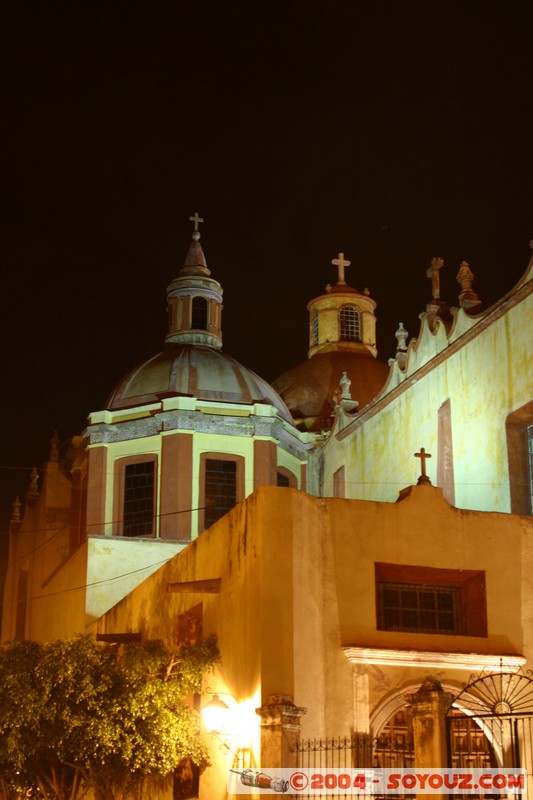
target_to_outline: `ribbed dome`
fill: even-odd
[[[185,344],[170,347],[133,369],[119,382],[106,404],[106,409],[116,410],[159,401],[164,397],[175,396],[191,396],[203,400],[250,404],[257,402],[269,404],[275,407],[282,418],[289,422],[293,422],[288,408],[273,388],[264,380],[229,356],[211,347]]]
[[[330,427],[332,423],[333,401],[334,393],[339,391],[339,382],[344,371],[351,381],[351,397],[358,401],[360,409],[370,402],[381,390],[389,373],[389,366],[376,360],[370,352],[361,351],[355,353],[339,351],[333,351],[318,354],[284,373],[272,383],[274,387],[288,407],[297,425],[308,430],[317,431]]]

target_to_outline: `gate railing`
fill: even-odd
[[[400,768],[413,766],[413,756],[412,741],[410,737],[389,731],[374,740],[369,734],[354,733],[346,737],[314,738],[300,740],[295,747],[298,767],[304,769],[351,769],[362,770],[374,768]],[[335,795],[341,798],[355,797],[353,793]],[[412,795],[395,795],[395,800],[399,800],[403,797],[412,797]],[[298,797],[306,798],[308,795],[298,793]],[[372,797],[378,798],[379,794]]]

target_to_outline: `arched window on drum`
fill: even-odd
[[[191,327],[194,330],[206,330],[208,322],[208,304],[206,298],[199,296],[192,297],[192,304]]]
[[[357,342],[361,341],[361,333],[360,312],[353,306],[344,306],[340,309],[339,316],[339,325],[340,341],[352,341]]]

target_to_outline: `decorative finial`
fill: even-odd
[[[477,294],[473,291],[472,286],[474,276],[467,262],[463,261],[461,264],[456,278],[461,287],[461,291],[459,294],[459,301],[462,308],[470,308],[480,304]]]
[[[338,267],[338,284],[342,285],[346,284],[344,270],[345,266],[350,266],[351,262],[345,259],[343,252],[339,252],[337,258],[332,260],[332,264]]]
[[[441,258],[432,258],[430,267],[426,270],[426,276],[432,279],[432,299],[436,300],[440,299],[440,283],[439,270],[444,266],[444,260]]]
[[[52,438],[50,439],[50,443],[49,462],[58,462],[58,453],[59,437],[57,431],[54,431]]]
[[[13,523],[20,523],[21,519],[20,513],[21,503],[18,495],[13,503],[11,521]]]
[[[404,353],[407,349],[406,340],[408,336],[408,332],[401,321],[397,330],[395,334],[397,341],[397,350]]]
[[[431,482],[429,478],[426,473],[426,459],[431,458],[431,454],[427,453],[426,452],[424,447],[420,447],[420,452],[414,454],[415,457],[420,458],[421,462],[421,474],[417,482],[417,485],[431,485]]]
[[[335,410],[341,409],[351,415],[358,409],[359,404],[357,400],[353,400],[350,389],[351,381],[346,372],[343,372],[339,382],[339,387],[335,392],[333,398]],[[342,414],[341,416],[341,427],[342,425]],[[335,412],[331,415],[334,416]]]
[[[198,241],[200,238],[200,233],[198,223],[203,223],[204,219],[199,216],[198,212],[195,212],[194,216],[189,217],[189,221],[192,221],[194,224],[194,228],[193,232],[192,237],[194,241]]]
[[[39,475],[38,471],[36,467],[34,467],[30,474],[30,484],[25,496],[26,501],[30,506],[35,504],[39,496],[39,492],[38,485]]]

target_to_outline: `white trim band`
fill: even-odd
[[[501,665],[507,668],[516,668],[526,663],[526,658],[521,655],[509,655],[426,651],[391,649],[352,647],[342,647],[349,662],[360,665],[405,666],[429,668],[442,668],[472,670],[481,670],[488,667],[499,669]]]

